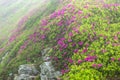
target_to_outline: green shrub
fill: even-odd
[[[71,68],[70,72],[66,74],[62,77],[63,79],[64,80],[105,80],[105,78],[102,74],[102,73],[97,70],[90,68],[84,68],[81,66],[73,65],[75,66],[71,66]]]

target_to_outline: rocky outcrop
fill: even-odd
[[[35,67],[35,66],[30,64],[26,64],[24,65],[20,65],[18,72],[18,74],[23,74],[36,75],[38,72]]]
[[[41,59],[42,57],[43,62],[40,66],[41,72],[40,71],[40,76],[39,76],[41,79],[39,80],[57,80],[57,77],[58,79],[61,75],[60,71],[56,71],[53,64],[52,65],[52,60],[50,58],[50,51],[53,49],[49,48],[46,48],[48,49],[44,49],[41,53],[42,55]],[[38,77],[38,76],[35,75],[38,75],[38,71],[36,69],[34,65],[30,64],[23,64],[25,65],[20,65],[19,67],[18,74],[15,74],[14,80],[37,80],[34,78]]]
[[[20,65],[18,72],[18,76],[16,73],[14,80],[35,80],[36,76],[38,73],[38,72],[34,65],[30,64],[26,64],[24,65]]]
[[[41,75],[40,73],[41,80],[57,80],[58,77],[62,75],[61,74],[59,71],[56,71],[52,63],[52,59],[51,61],[49,54],[50,55],[49,53],[51,49],[50,48],[44,49],[42,52],[42,57],[43,61],[45,62],[40,65],[41,71]]]

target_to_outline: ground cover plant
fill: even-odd
[[[119,2],[111,0],[106,1],[100,0],[60,0],[56,1],[52,0],[50,1],[52,2],[47,4],[46,13],[38,13],[37,17],[35,16],[28,20],[24,24],[24,26],[18,35],[12,35],[8,41],[9,43],[5,50],[3,51],[4,53],[9,52],[5,59],[0,66],[0,74],[1,79],[6,78],[5,76],[8,76],[10,72],[15,73],[17,73],[17,69],[20,64],[29,64],[33,63],[37,66],[38,66],[42,63],[41,56],[41,51],[46,48],[50,47],[51,49],[50,51],[51,59],[54,60],[53,65],[54,63],[56,69],[61,71],[62,75],[60,78],[62,80],[115,80],[120,79],[120,67],[119,69],[120,63],[120,10],[120,6]],[[60,3],[58,7],[56,8],[57,4],[58,5],[58,1]],[[41,18],[41,16],[40,15],[46,15]],[[51,5],[56,2],[56,5]],[[4,67],[7,69],[3,70],[3,68]],[[50,9],[48,8],[51,7]]]

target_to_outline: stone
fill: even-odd
[[[32,64],[23,64],[25,65],[20,65],[19,67],[18,74],[15,74],[14,76],[14,80],[35,80],[36,76],[38,73],[38,72],[34,65]]]
[[[60,71],[56,71],[53,64],[52,65],[52,61],[49,56],[49,50],[50,50],[52,49],[48,48],[42,51],[42,58],[44,62],[40,65],[41,73],[40,75],[41,79],[42,80],[56,80],[60,75],[61,77],[61,75]]]
[[[20,65],[19,67],[18,74],[23,74],[36,75],[38,72],[34,66],[35,65],[28,64],[24,64],[26,65]]]
[[[27,74],[23,74],[19,75],[16,75],[14,79],[15,80],[35,80],[36,76],[31,76]]]

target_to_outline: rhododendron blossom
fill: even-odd
[[[77,43],[81,46],[83,45],[83,42],[81,41]]]
[[[76,53],[80,50],[76,49],[75,48],[74,53]]]
[[[82,63],[83,61],[82,60],[78,60],[78,64]]]
[[[98,58],[95,56],[87,56],[85,59],[85,61],[91,62],[95,60],[96,59]]]

